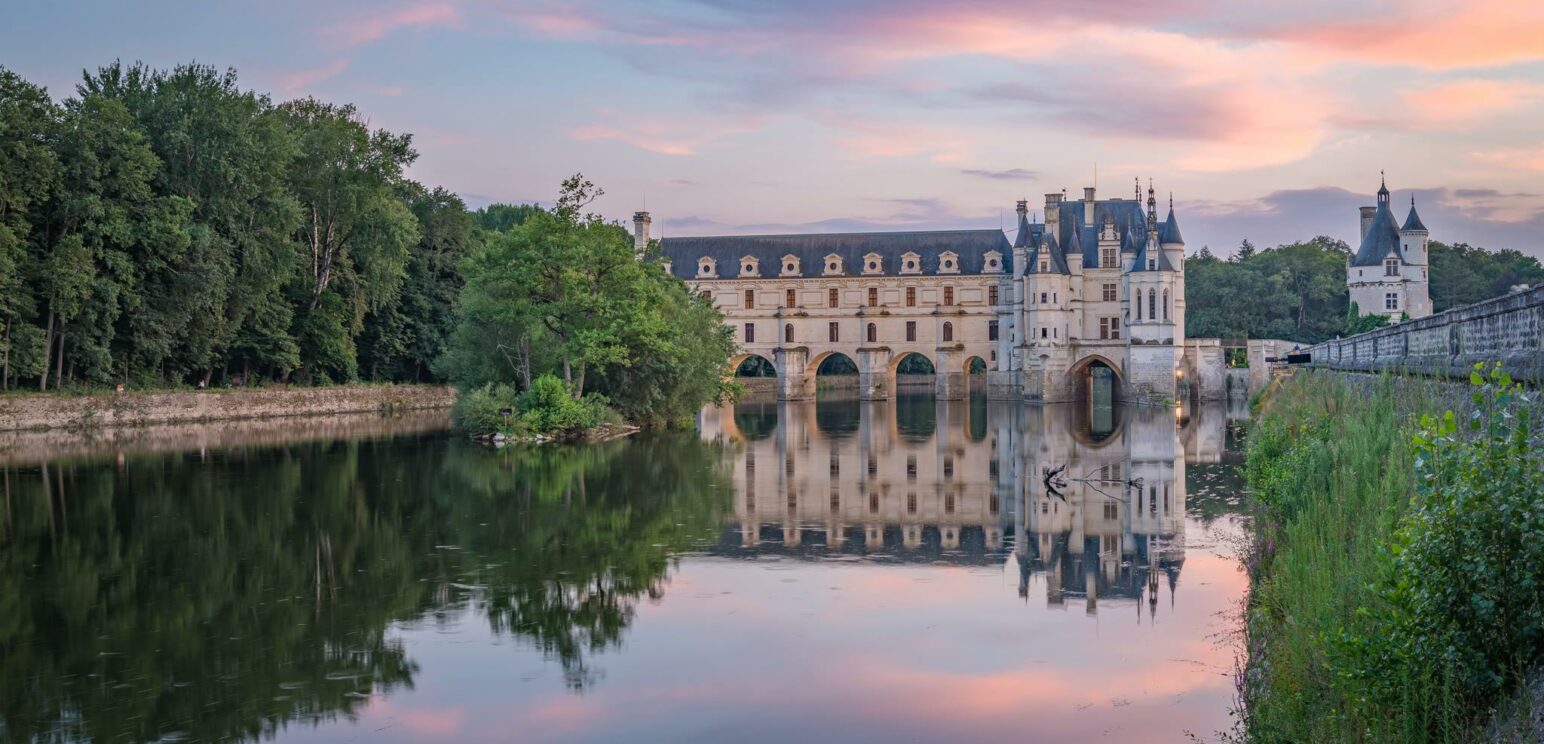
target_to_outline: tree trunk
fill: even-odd
[[[5,327],[3,344],[4,348],[3,353],[3,361],[0,361],[0,392],[9,392],[9,366],[11,331],[11,319],[7,317]]]
[[[63,381],[65,341],[65,332],[61,321],[61,327],[58,336],[58,350],[56,359],[55,388],[57,391],[62,385]]]
[[[529,336],[523,336],[520,341],[522,361],[521,362],[521,372],[524,385],[523,389],[530,390],[532,383],[532,375],[531,352]]]
[[[49,364],[53,341],[54,312],[51,306],[47,318],[45,336],[45,355],[43,360],[42,371],[40,375],[39,392],[46,392],[49,373]]]
[[[576,381],[574,385],[572,394],[575,399],[581,398],[583,393],[587,368],[587,362],[581,362]]]
[[[565,383],[572,385],[572,372],[569,358],[567,353],[565,352],[563,356],[563,376]]]

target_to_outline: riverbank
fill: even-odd
[[[1496,375],[1461,393],[1451,386],[1413,378],[1355,379],[1324,371],[1301,371],[1263,395],[1248,451],[1247,474],[1255,507],[1246,634],[1249,658],[1240,680],[1242,735],[1256,742],[1347,741],[1414,742],[1475,740],[1482,730],[1505,730],[1533,715],[1523,680],[1544,658],[1544,584],[1537,580],[1537,567],[1544,558],[1544,462],[1534,401]]]
[[[0,431],[22,431],[118,428],[187,423],[366,413],[387,413],[432,409],[447,409],[455,403],[456,391],[450,386],[412,385],[354,385],[333,387],[220,390],[71,395],[21,394],[0,396]]]

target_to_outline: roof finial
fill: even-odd
[[[1134,201],[1140,202],[1141,198],[1140,181],[1140,177],[1134,177]]]
[[[1169,208],[1172,213],[1173,210],[1173,196],[1172,191],[1169,194]]]

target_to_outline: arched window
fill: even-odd
[[[948,342],[953,341],[953,326],[951,322],[945,322],[942,329],[943,337],[943,341]]]
[[[867,343],[877,343],[877,328],[875,323],[868,323],[866,330]]]
[[[1157,293],[1156,289],[1150,289],[1148,293],[1148,315],[1149,319],[1156,319],[1157,315],[1156,311]]]
[[[1142,293],[1140,289],[1137,289],[1135,297],[1135,305],[1136,321],[1140,321],[1143,319],[1142,312]]]
[[[794,340],[793,324],[785,324],[784,335],[785,343],[792,343]]]
[[[1170,318],[1170,304],[1169,291],[1166,287],[1163,291],[1163,319],[1167,322]]]

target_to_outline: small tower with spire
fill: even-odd
[[[1402,318],[1420,318],[1431,314],[1428,270],[1428,231],[1418,214],[1412,197],[1410,210],[1402,226],[1394,214],[1386,179],[1380,171],[1380,187],[1376,193],[1376,206],[1361,208],[1362,227],[1359,247],[1347,264],[1347,281],[1350,298],[1362,315],[1381,314],[1396,322]]]

